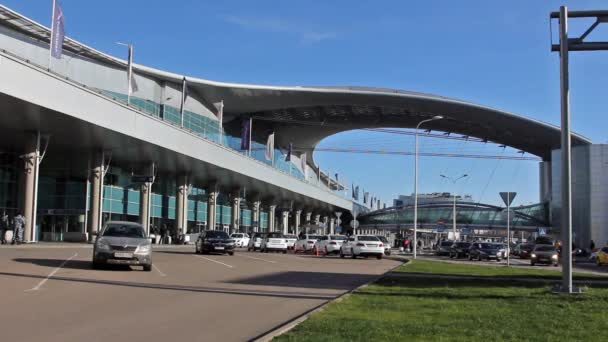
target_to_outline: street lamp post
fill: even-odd
[[[453,196],[454,200],[453,201],[453,237],[455,241],[456,239],[456,193],[454,190]],[[468,177],[468,174],[464,174],[461,176],[457,178],[450,177],[442,174],[440,176],[447,179],[451,181],[454,186],[458,180]]]
[[[418,193],[417,187],[418,185],[418,131],[421,125],[427,122],[444,119],[442,115],[438,115],[429,119],[423,120],[418,123],[416,127],[415,134],[415,148],[414,187],[414,231],[413,248],[414,260],[417,256],[417,207],[418,199],[417,201]]]

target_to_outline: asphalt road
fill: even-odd
[[[0,247],[0,333],[3,341],[126,341],[243,341],[259,336],[308,311],[398,266],[400,262],[391,260],[361,259],[353,260],[334,257],[320,257],[254,253],[239,251],[233,256],[193,255],[193,247],[157,249],[153,255],[154,267],[152,272],[144,272],[136,267],[118,267],[106,270],[92,270],[90,264],[92,249],[88,246]]]

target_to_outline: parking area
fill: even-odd
[[[0,324],[4,341],[99,341],[118,340],[165,341],[179,337],[180,341],[224,340],[229,341],[250,340],[398,266],[400,262],[392,260],[360,259],[355,260],[305,255],[255,253],[238,250],[234,256],[220,255],[195,255],[193,246],[155,248],[153,255],[154,266],[152,272],[144,272],[138,267],[116,267],[100,270],[91,269],[91,247],[87,245],[62,245],[58,246],[25,246],[0,248]]]

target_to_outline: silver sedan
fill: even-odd
[[[143,266],[143,271],[151,271],[152,267],[152,257],[151,244],[142,225],[134,222],[110,221],[103,228],[98,236],[94,246],[92,265],[95,269],[107,264],[128,265]]]

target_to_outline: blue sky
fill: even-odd
[[[526,0],[504,1],[451,0],[433,1],[210,1],[112,0],[98,1],[62,0],[67,35],[113,55],[125,57],[124,48],[115,45],[115,41],[132,41],[135,45],[135,62],[213,80],[253,83],[297,85],[365,85],[419,91],[457,98],[509,111],[559,125],[559,90],[558,55],[549,51],[550,37],[548,14],[564,3],[572,9],[608,9],[606,1],[534,1]],[[534,203],[538,198],[538,170],[536,162],[430,158],[420,158],[420,192],[453,191],[469,193],[482,202],[500,203],[498,191],[518,191],[514,204]],[[608,53],[604,52],[574,53],[571,58],[571,89],[573,129],[599,143],[606,143],[608,97],[605,76],[608,71]],[[316,158],[323,168],[338,172],[388,201],[398,194],[412,192],[413,158],[400,156],[317,153]],[[357,131],[331,136],[321,145],[360,148],[368,143],[376,149],[412,151],[413,137]],[[495,154],[514,154],[491,144],[455,143],[424,139],[420,148],[428,151],[481,152]],[[50,24],[51,0],[3,0],[2,3],[46,25]],[[470,176],[455,187],[438,176],[443,173],[456,176],[467,172]],[[604,24],[589,39],[608,39],[608,24]],[[571,34],[581,32],[583,23],[571,22]]]

